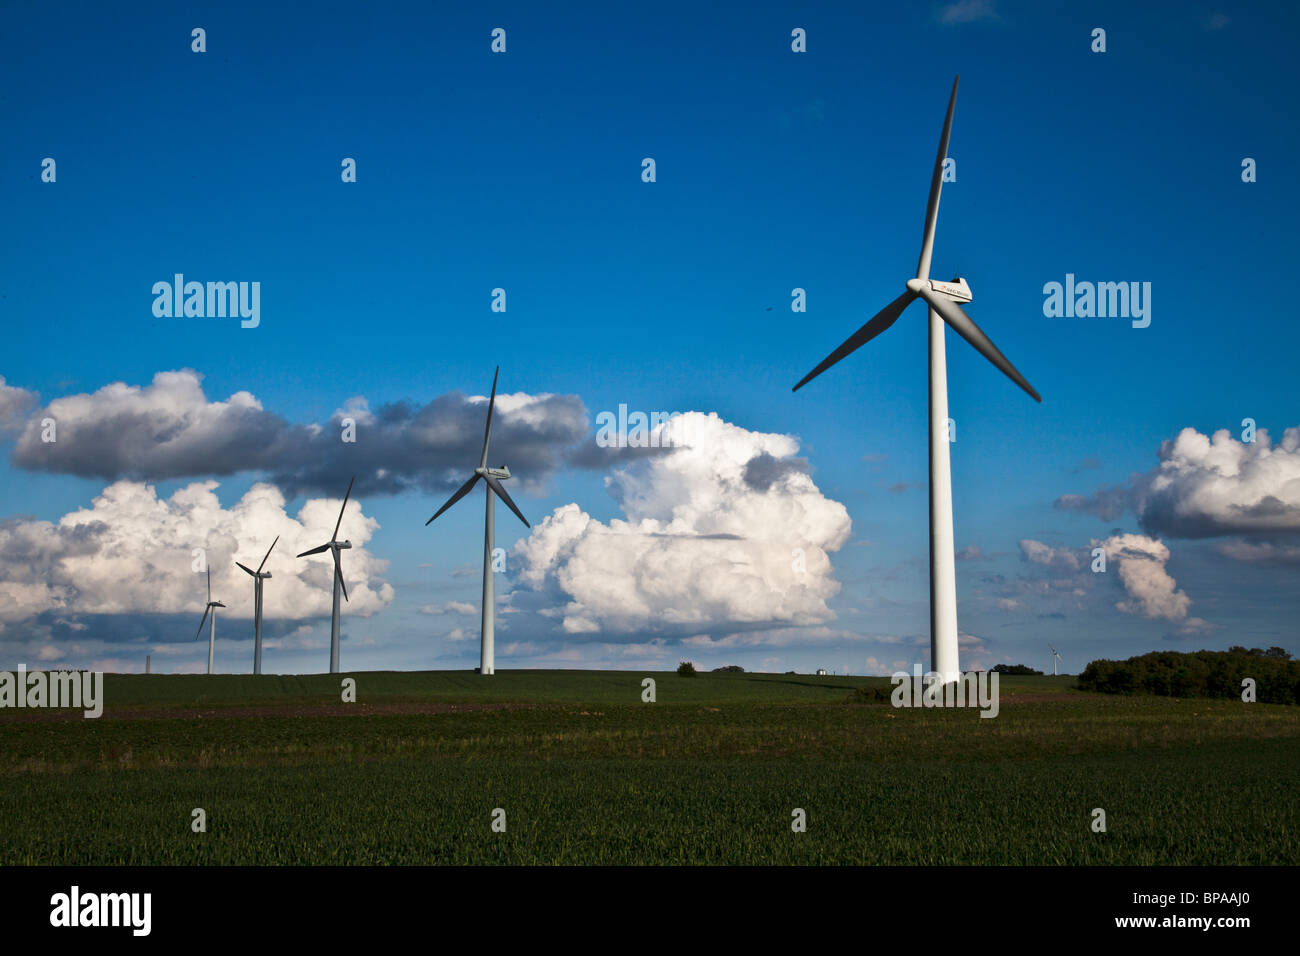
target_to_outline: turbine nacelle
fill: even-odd
[[[951,282],[943,282],[936,280],[930,280],[931,288],[933,292],[951,301],[961,303],[969,303],[974,299],[969,286],[964,278],[955,277]]]
[[[507,466],[502,465],[498,468],[480,467],[474,470],[475,474],[481,476],[489,475],[498,479],[503,480],[511,478],[511,474]]]
[[[914,296],[923,296],[928,293],[953,302],[966,303],[973,301],[973,297],[969,286],[964,278],[956,277],[950,282],[944,282],[936,280],[915,278],[907,280],[906,287]]]

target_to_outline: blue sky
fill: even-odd
[[[1160,446],[1188,428],[1206,436],[1252,417],[1277,446],[1300,419],[1294,368],[1300,333],[1267,287],[1294,270],[1297,187],[1285,164],[1298,149],[1288,66],[1298,13],[1288,5],[967,3],[656,5],[614,11],[600,4],[443,10],[427,5],[143,5],[9,9],[0,38],[0,104],[8,146],[0,155],[1,377],[31,398],[26,413],[118,382],[146,387],[160,371],[195,369],[210,403],[245,390],[288,424],[325,423],[351,399],[420,406],[448,393],[484,394],[499,363],[502,392],[577,396],[589,417],[616,408],[712,413],[747,432],[795,436],[815,489],[847,510],[853,534],[828,554],[838,590],[820,623],[712,620],[691,634],[653,624],[557,634],[538,609],[560,606],[554,584],[519,601],[498,635],[498,666],[673,666],[679,658],[765,669],[889,670],[928,648],[925,317],[921,308],[796,395],[789,387],[892,297],[914,271],[931,163],[953,74],[962,74],[933,265],[936,277],[964,274],[976,294],[969,312],[1045,398],[1037,406],[953,334],[947,337],[957,546],[982,556],[958,563],[959,617],[971,663],[1046,663],[1051,640],[1075,670],[1091,659],[1167,647],[1295,645],[1300,478],[1280,448],[1264,466],[1257,445],[1227,449],[1261,473],[1216,478],[1190,445],[1165,513],[1150,502]],[[478,566],[482,502],[423,525],[457,483],[449,476],[421,489],[359,496],[392,597],[345,619],[344,667],[470,667],[477,659],[477,615],[419,612],[451,601],[478,605]],[[63,594],[64,604],[2,619],[0,667],[34,659],[131,667],[199,615],[134,606],[110,612]],[[19,453],[26,417],[0,437],[0,520],[53,522],[91,504],[112,479],[33,468]],[[151,285],[180,271],[191,279],[260,281],[262,323],[153,317]],[[1152,283],[1152,323],[1043,316],[1044,282],[1078,279]],[[570,501],[602,523],[625,515],[604,484],[606,468],[558,464],[516,499],[534,524]],[[247,622],[229,624],[217,648],[220,667],[251,666]],[[321,670],[327,657],[306,635],[267,669]],[[1126,488],[1123,511],[1066,509],[1059,498]],[[215,476],[226,509],[269,472],[252,468]],[[134,476],[165,497],[221,468]],[[1117,541],[1105,577],[1074,567],[1093,539]],[[1244,527],[1230,516],[1263,498],[1277,502],[1272,518]],[[167,669],[196,666],[203,654],[193,645],[158,652]],[[498,543],[507,548],[527,531],[498,508]],[[286,494],[289,513],[338,490]],[[357,159],[357,183],[340,182],[341,158]],[[808,312],[790,312],[792,288],[807,289]],[[507,30],[507,52],[489,51],[492,28]],[[191,28],[206,29],[207,53],[191,52]],[[807,53],[790,51],[792,28],[807,30]],[[1258,182],[1242,183],[1242,158],[1257,160]],[[41,182],[42,158],[57,160],[57,182]],[[507,312],[489,311],[495,287],[507,289]],[[1090,52],[1093,28],[1106,29],[1106,53]],[[642,158],[655,158],[657,182],[641,182]]]

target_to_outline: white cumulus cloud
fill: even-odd
[[[1032,563],[1046,566],[1062,570],[1077,570],[1080,566],[1079,556],[1069,548],[1057,548],[1032,539],[1023,539],[1019,543],[1024,558]]]
[[[1108,562],[1117,562],[1119,577],[1128,597],[1114,606],[1121,612],[1180,623],[1190,630],[1209,626],[1200,618],[1187,618],[1192,601],[1183,591],[1179,591],[1175,580],[1165,569],[1170,556],[1169,548],[1158,540],[1144,535],[1126,533],[1112,536],[1103,541],[1093,541],[1093,546],[1103,546]]]
[[[1240,442],[1225,428],[1209,436],[1185,427],[1173,441],[1165,441],[1160,450],[1161,465],[1138,481],[1136,492],[1138,513],[1146,529],[1178,537],[1206,537],[1236,534],[1271,534],[1300,532],[1300,428],[1287,428],[1280,443],[1274,446],[1267,431],[1260,428],[1253,442]]]
[[[663,455],[638,460],[614,472],[605,482],[625,516],[604,524],[571,503],[557,509],[516,546],[522,584],[554,595],[562,604],[558,612],[565,634],[631,635],[657,631],[687,635],[722,627],[819,624],[835,617],[826,602],[840,590],[828,556],[846,543],[852,526],[844,505],[824,497],[809,475],[792,436],[747,431],[712,414],[688,412],[656,427],[661,446],[681,445],[682,435],[691,443]]]
[[[38,396],[34,393],[19,387],[8,385],[4,377],[0,375],[0,434],[20,430],[26,416],[37,404]]]
[[[478,608],[467,602],[456,601],[452,600],[441,604],[433,604],[425,605],[420,608],[420,613],[432,616],[440,616],[445,614],[466,615],[478,615]]]
[[[203,550],[212,573],[213,598],[227,604],[226,616],[252,616],[252,579],[233,564],[237,560],[256,568],[278,534],[280,539],[265,568],[274,576],[265,584],[264,616],[299,620],[329,613],[333,570],[329,554],[300,559],[294,555],[327,541],[339,516],[340,499],[310,499],[293,517],[286,512],[284,495],[273,485],[256,483],[231,508],[222,508],[214,481],[192,483],[161,499],[152,485],[120,480],[104,489],[91,505],[65,515],[56,522],[11,520],[0,523],[0,623],[20,621],[51,610],[68,619],[78,615],[193,614],[196,628],[207,595],[204,575],[193,570],[195,548]],[[363,514],[358,500],[349,500],[340,529],[340,539],[351,539],[352,549],[343,552],[343,570],[348,589],[347,614],[366,616],[381,609],[393,600],[393,588],[378,577],[387,565],[364,548],[378,527],[378,521]]]

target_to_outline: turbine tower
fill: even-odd
[[[492,561],[494,545],[494,494],[502,500],[526,527],[531,527],[503,487],[500,482],[512,477],[508,467],[488,468],[487,461],[499,365],[494,375],[480,464],[475,470],[474,474],[426,523],[426,527],[468,493],[481,478],[485,482],[486,508],[482,598],[480,675],[494,675],[494,591]]]
[[[962,277],[948,283],[929,279],[942,182],[959,79],[955,77],[933,169],[917,274],[906,282],[906,290],[874,316],[794,386],[795,391],[894,324],[904,310],[919,297],[929,305],[929,405],[931,670],[940,673],[945,683],[960,677],[956,597],[944,323],[952,327],[958,334],[1039,403],[1042,398],[962,309],[961,304],[973,300],[969,287]]]
[[[340,615],[340,590],[344,600],[348,600],[345,583],[341,571],[341,550],[352,548],[350,541],[337,541],[337,535],[355,477],[350,480],[333,534],[327,543],[299,554],[299,558],[322,553],[328,550],[332,552],[334,567],[331,638],[330,673],[339,673]]]
[[[1063,660],[1054,647],[1049,644],[1049,648],[1053,655],[1053,677],[1058,675],[1057,667],[1058,663]]]
[[[210,568],[207,568],[207,602],[204,615],[197,630],[195,640],[200,636],[204,622],[209,622],[209,645],[207,674],[213,674],[216,608],[226,608],[224,604],[212,600],[211,591]]]
[[[256,572],[241,563],[236,562],[237,566],[253,577],[255,581],[254,603],[255,649],[253,674],[261,675],[262,638],[263,581],[272,577],[271,572],[263,572],[263,568],[278,540],[277,536]]]

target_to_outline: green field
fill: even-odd
[[[0,711],[0,864],[416,863],[1297,864],[1300,856],[1300,708],[1240,702],[1094,695],[1072,689],[1072,677],[1003,678],[999,717],[981,720],[978,710],[908,710],[849,702],[853,690],[885,679],[782,675],[503,671],[488,679],[466,672],[355,674],[358,704],[339,703],[340,677],[108,675],[101,720]],[[656,678],[658,702],[641,703],[641,679]],[[191,832],[191,810],[207,812],[208,833]],[[1091,810],[1106,810],[1107,833],[1093,833]],[[808,832],[791,832],[793,809],[806,811]],[[493,808],[505,809],[506,833],[491,831]]]

